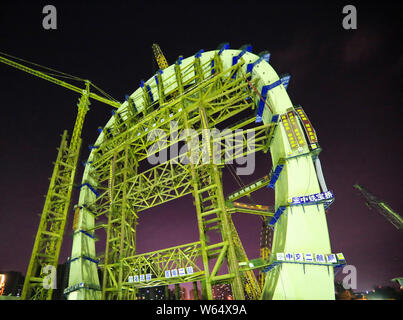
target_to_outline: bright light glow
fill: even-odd
[[[5,282],[5,274],[0,274],[0,296],[2,296],[4,292]]]

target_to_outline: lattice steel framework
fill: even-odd
[[[74,128],[70,143],[68,142],[67,131],[64,132],[56,161],[54,167],[42,214],[26,276],[21,297],[22,299],[43,300],[52,298],[53,288],[53,284],[46,284],[46,278],[50,270],[48,266],[57,267],[66,224],[67,216],[70,207],[71,197],[81,145],[81,134],[86,113],[89,109],[89,83],[87,83],[86,88],[83,92],[78,104],[78,111]]]
[[[299,279],[293,283],[299,288],[308,280],[317,279],[324,287],[315,293],[325,292],[324,299],[331,297],[333,280],[327,271],[319,266],[306,266],[309,276],[304,280],[303,271],[290,266],[268,275],[264,286],[259,285],[253,271],[270,263],[263,259],[249,260],[230,216],[238,209],[231,202],[278,179],[276,187],[276,209],[290,197],[301,192],[319,192],[319,186],[312,159],[318,152],[313,155],[303,135],[293,107],[278,76],[265,60],[265,55],[259,57],[250,53],[247,47],[240,50],[226,50],[224,46],[218,51],[199,52],[193,57],[178,60],[175,64],[158,71],[155,76],[145,82],[120,107],[101,131],[86,165],[78,207],[70,269],[69,287],[65,291],[69,299],[134,299],[138,288],[156,285],[165,285],[193,281],[201,281],[204,299],[212,299],[212,286],[216,283],[230,282],[235,299],[275,298],[281,289],[278,277]],[[144,254],[136,254],[136,226],[143,211],[189,194],[194,197],[200,241]],[[315,209],[293,208],[294,215],[275,216],[280,223],[274,234],[274,251],[284,250],[288,246],[303,246],[307,250],[330,251],[323,205],[319,203]],[[225,199],[222,183],[222,169],[225,164],[260,151],[266,152],[270,149],[276,169],[253,185]],[[303,238],[287,229],[294,225],[289,222],[303,218],[311,224],[302,223],[301,232],[308,228],[319,228],[314,238]],[[97,255],[95,248],[95,230],[105,227],[107,236],[105,255]],[[244,212],[259,214],[269,220],[275,213],[243,208]],[[167,276],[166,271],[186,270],[189,266],[193,272]],[[101,287],[96,276],[98,265],[103,270],[103,279]],[[220,240],[212,242],[208,234],[213,231],[218,232]],[[107,217],[107,223],[96,225],[96,219]],[[295,290],[286,282],[287,292]],[[278,165],[284,170],[279,179]],[[294,297],[302,297],[305,293],[297,292]],[[162,159],[165,153],[166,159],[154,162],[150,159]],[[291,184],[290,176],[297,178]],[[162,52],[155,52],[162,59]],[[304,210],[310,212],[303,217]]]
[[[100,194],[81,208],[97,217],[108,216],[106,250],[103,265],[103,276],[102,299],[130,299],[135,297],[135,288],[145,286],[128,281],[136,267],[137,272],[152,273],[152,283],[169,284],[185,281],[203,280],[206,297],[212,299],[212,283],[225,280],[231,282],[236,299],[244,299],[246,290],[249,296],[257,299],[260,294],[254,274],[248,270],[240,271],[239,262],[248,260],[225,203],[221,177],[221,169],[225,161],[230,161],[261,150],[268,150],[267,137],[272,124],[254,126],[255,116],[252,112],[248,118],[228,127],[236,134],[211,136],[211,129],[243,111],[254,108],[250,88],[243,78],[234,79],[234,75],[241,68],[242,64],[235,65],[223,71],[219,59],[216,55],[214,71],[211,67],[211,60],[203,66],[197,58],[194,63],[194,76],[188,77],[189,72],[180,69],[180,64],[176,64],[175,71],[177,86],[174,92],[163,94],[161,80],[158,87],[159,99],[151,102],[152,95],[145,89],[143,93],[143,102],[147,102],[142,111],[142,118],[134,109],[133,101],[128,100],[126,112],[115,113],[113,125],[105,128],[102,143],[95,146],[93,158],[89,165],[92,185]],[[194,197],[201,241],[184,249],[174,248],[139,256],[135,255],[135,227],[139,212],[191,193]],[[191,162],[184,152],[143,172],[138,172],[139,164],[150,156],[176,146],[182,135],[190,146]],[[163,272],[181,264],[182,259],[191,265],[196,271],[188,277],[165,279]],[[219,230],[222,241],[214,244],[208,243],[206,233],[212,230]],[[155,139],[148,139],[148,127],[152,129],[165,139],[157,145]],[[228,262],[228,273],[217,275],[224,261]],[[195,264],[196,257],[201,259],[202,269]],[[210,271],[209,262],[213,260],[217,260]],[[92,230],[83,230],[87,233]]]
[[[195,56],[179,60],[169,67],[159,48],[153,47],[161,69],[152,78],[145,82],[122,104],[89,92],[89,81],[85,91],[4,58],[0,61],[83,94],[70,144],[64,134],[45,203],[22,295],[24,299],[50,299],[53,291],[43,288],[44,270],[45,265],[57,266],[61,243],[64,232],[81,142],[81,132],[90,97],[118,108],[100,133],[86,164],[73,225],[73,244],[70,268],[69,287],[64,291],[69,299],[136,299],[137,288],[201,280],[204,298],[212,299],[212,286],[217,283],[230,283],[235,299],[321,298],[334,299],[333,274],[320,265],[285,265],[267,274],[264,282],[262,277],[259,284],[252,270],[269,265],[267,250],[263,253],[263,259],[249,260],[230,216],[236,211],[258,214],[276,224],[272,252],[331,252],[323,204],[306,207],[288,206],[289,197],[319,193],[320,189],[313,162],[319,155],[316,136],[302,108],[294,108],[285,90],[288,83],[280,79],[268,63],[267,53],[258,56],[251,54],[249,45],[237,50],[227,50],[228,46],[221,46],[219,50],[207,52],[200,51]],[[136,254],[136,226],[143,211],[190,194],[194,197],[200,241],[144,254]],[[270,174],[225,199],[222,182],[222,169],[226,163],[247,157],[256,152],[270,150],[274,166]],[[275,210],[239,207],[233,201],[269,184],[275,191]],[[104,255],[95,251],[96,232],[99,228],[106,230],[106,246]],[[219,240],[214,242],[209,238],[209,232],[219,232]],[[179,270],[179,274],[168,277],[166,271]],[[98,277],[98,266],[102,269],[103,278],[101,284]],[[308,283],[314,287],[310,292],[304,291]],[[302,126],[306,129],[307,137],[303,135]],[[106,223],[95,223],[102,219],[106,219]],[[140,281],[133,280],[139,275]]]

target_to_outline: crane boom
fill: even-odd
[[[31,68],[6,58],[0,55],[0,62],[33,75],[71,90],[81,94],[83,93],[83,89],[75,86],[64,81],[58,79],[54,77],[50,76],[43,72]],[[121,104],[118,102],[107,99],[98,95],[94,93],[90,92],[89,97],[109,105],[115,108],[119,108]]]
[[[366,200],[366,204],[371,208],[375,209],[380,213],[391,223],[399,230],[403,230],[403,218],[397,213],[387,204],[385,202],[378,199],[364,188],[361,186],[355,183],[354,188],[355,188],[360,191],[360,192]]]

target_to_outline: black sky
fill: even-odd
[[[159,43],[169,61],[173,62],[181,55],[187,57],[202,49],[213,50],[222,42],[229,42],[231,48],[238,48],[247,43],[252,44],[255,54],[267,49],[271,54],[271,64],[278,73],[290,73],[292,78],[288,90],[292,102],[303,106],[315,128],[323,151],[320,156],[327,185],[335,194],[336,200],[327,215],[333,252],[343,252],[349,264],[357,266],[359,290],[369,290],[376,284],[391,285],[390,279],[403,275],[402,235],[378,213],[369,210],[352,185],[359,182],[403,215],[402,186],[402,78],[403,64],[401,6],[396,2],[309,2],[305,1],[223,2],[190,2],[179,4],[159,2],[120,1],[106,2],[84,1],[64,3],[54,2],[3,1],[0,8],[0,51],[10,54],[83,78],[87,78],[121,101],[153,73],[151,44]],[[4,65],[0,65],[1,120],[0,133],[0,270],[26,271],[54,160],[63,130],[72,130],[76,112],[77,94]],[[189,197],[155,209],[144,215],[138,230],[138,251],[144,252],[198,240],[195,212]],[[240,214],[234,219],[249,256],[257,258],[260,226],[259,219]],[[83,137],[84,147],[95,142],[98,126],[103,126],[110,116],[110,107],[94,101],[87,116]],[[55,4],[58,14],[58,29],[49,31],[42,28],[42,7],[47,4]],[[342,26],[342,7],[354,3],[358,14],[358,30],[344,30]],[[268,156],[258,155],[258,170],[253,177],[244,177],[245,183],[264,174],[270,169]],[[68,228],[61,258],[65,259],[70,255],[71,239]],[[269,191],[261,191],[254,197],[264,205],[273,198]],[[224,181],[226,193],[234,190],[236,186],[227,176]],[[82,161],[88,156],[88,149],[83,148]]]

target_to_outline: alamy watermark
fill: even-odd
[[[56,30],[57,28],[57,11],[55,6],[53,5],[47,5],[43,7],[42,12],[44,14],[46,14],[43,19],[42,21],[42,25],[45,30]]]
[[[57,289],[57,272],[56,267],[55,267],[52,265],[45,265],[42,271],[42,272],[47,275],[43,278],[42,284],[44,289]]]
[[[347,30],[352,29],[357,29],[357,11],[355,6],[353,5],[347,5],[343,7],[342,12],[344,14],[346,14],[347,15],[343,18],[342,23],[343,28]]]
[[[351,265],[345,265],[342,270],[342,273],[347,275],[343,278],[342,284],[344,289],[348,290],[351,289],[356,290],[357,288],[357,270],[355,266]]]
[[[229,129],[220,130],[216,128],[210,129],[203,129],[199,132],[193,129],[185,129],[178,132],[178,121],[171,121],[169,136],[163,129],[153,129],[147,134],[147,142],[154,142],[148,149],[148,162],[153,165],[165,163],[168,160],[175,164],[192,164],[196,165],[205,164],[231,164],[235,163],[242,166],[236,168],[237,175],[249,175],[253,173],[255,169],[255,131],[239,129],[233,131]]]

